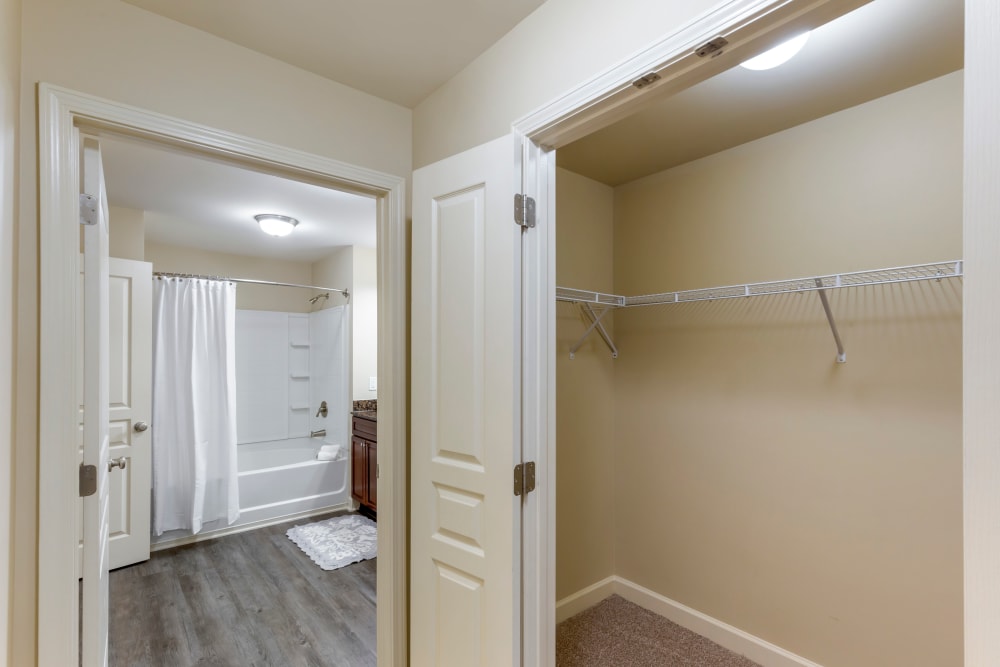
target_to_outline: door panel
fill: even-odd
[[[111,258],[109,288],[110,351],[109,356],[109,411],[111,435],[110,454],[111,459],[126,459],[125,469],[116,468],[111,471],[110,565],[112,569],[147,560],[150,552],[151,428],[137,431],[135,427],[141,422],[148,425],[151,416],[152,354],[152,264],[145,262]]]
[[[109,455],[111,459],[126,459],[125,469],[116,467],[109,473],[110,569],[118,568],[148,559],[150,550],[151,430],[136,431],[135,427],[140,421],[148,424],[151,413],[151,306],[152,265],[146,262],[109,258]],[[83,432],[80,428],[79,461],[83,462]],[[82,559],[83,539],[82,527],[78,542]],[[81,422],[82,426],[82,387],[81,383]]]
[[[91,138],[82,138],[82,191],[96,198],[96,223],[84,225],[84,366],[82,394],[83,402],[83,457],[85,463],[96,466],[96,493],[85,497],[83,502],[84,536],[83,562],[81,663],[83,667],[106,667],[108,659],[109,484],[108,470],[109,448],[109,390],[108,367],[109,345],[108,264],[108,207],[99,144]]]
[[[414,172],[412,311],[411,572],[411,662],[416,665],[470,666],[518,664],[520,657],[520,502],[512,492],[512,468],[520,456],[519,399],[520,230],[513,221],[514,169],[514,137],[506,137]]]

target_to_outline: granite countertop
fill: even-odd
[[[352,412],[353,416],[358,418],[365,419],[371,421],[377,421],[377,410],[354,410]]]

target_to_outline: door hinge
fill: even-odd
[[[514,465],[514,496],[526,495],[535,489],[535,462],[525,462],[527,463]]]
[[[536,214],[535,216],[536,202],[532,197],[520,194],[515,194],[514,206],[515,216],[515,223],[524,228],[534,228],[536,224]]]
[[[79,195],[80,219],[80,224],[85,225],[93,225],[97,224],[97,197],[82,193]]]
[[[81,464],[79,468],[79,494],[81,498],[95,494],[97,489],[97,470],[95,465],[87,465]]]
[[[730,43],[723,36],[717,36],[717,37],[699,46],[695,51],[696,55],[703,58],[711,55],[713,57],[721,54],[724,47]]]

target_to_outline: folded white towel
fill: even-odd
[[[317,460],[324,461],[330,461],[338,459],[341,449],[341,445],[322,445],[317,453]]]

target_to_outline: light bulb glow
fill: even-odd
[[[765,70],[775,68],[791,59],[802,49],[809,37],[810,32],[806,32],[784,42],[761,54],[741,63],[741,67],[752,70]]]
[[[254,216],[263,232],[273,236],[280,237],[286,236],[291,233],[298,223],[296,219],[286,216],[274,214],[263,214]]]

